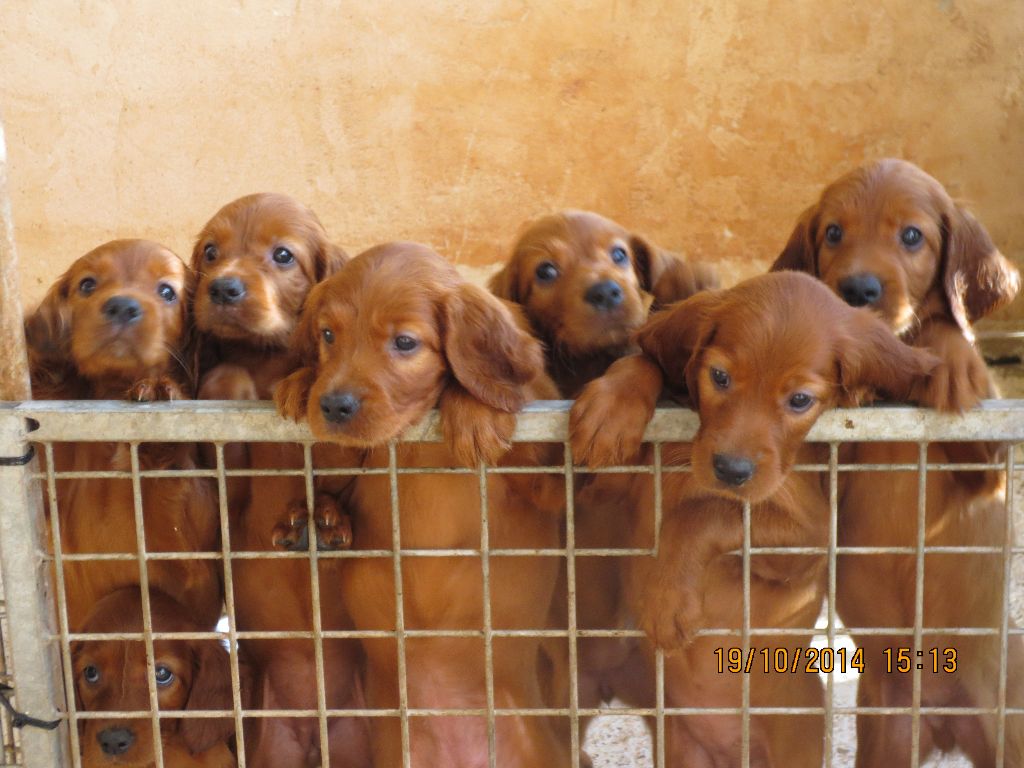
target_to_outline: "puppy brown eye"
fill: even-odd
[[[904,246],[908,249],[912,250],[920,246],[923,241],[923,234],[917,227],[909,226],[901,231],[900,238]]]
[[[90,277],[88,277],[81,280],[78,287],[79,293],[84,296],[88,296],[93,293],[96,287],[96,280]]]
[[[175,301],[177,297],[177,295],[173,287],[166,283],[161,283],[158,287],[157,292],[167,303],[171,303]]]
[[[825,241],[831,245],[836,245],[841,242],[843,235],[843,229],[837,224],[831,224],[826,227],[825,234]]]
[[[293,254],[289,249],[282,247],[276,247],[273,252],[272,257],[275,263],[283,266],[288,265],[294,262],[295,258]]]
[[[84,680],[91,684],[96,684],[100,679],[100,673],[97,667],[91,665],[84,667],[82,674]]]
[[[210,243],[205,246],[203,251],[205,260],[208,262],[213,262],[216,258],[218,254],[216,246],[212,243]]]
[[[549,261],[545,261],[538,265],[535,271],[536,276],[538,281],[544,283],[549,283],[554,281],[560,275],[557,266],[553,263]]]
[[[712,367],[710,371],[711,378],[715,386],[720,390],[727,390],[731,383],[731,379],[728,373],[720,369]]]
[[[804,392],[797,392],[790,397],[788,404],[791,410],[797,413],[802,413],[808,410],[814,402],[814,397],[808,393]]]
[[[157,685],[161,687],[165,687],[169,685],[174,681],[175,677],[174,673],[165,665],[157,665],[155,669],[155,676]]]
[[[624,248],[620,246],[616,246],[611,249],[610,254],[612,259],[616,264],[621,265],[627,264],[629,260],[628,254]]]
[[[419,346],[419,342],[414,338],[408,335],[397,335],[394,340],[394,345],[397,350],[404,353],[411,352]]]
[[[325,343],[329,345],[334,343],[335,336],[332,330],[328,329],[324,329],[320,332]]]

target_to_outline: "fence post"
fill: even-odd
[[[38,466],[37,460],[26,465],[0,463],[0,583],[5,597],[9,634],[4,638],[9,644],[17,707],[26,714],[43,719],[55,718],[57,702],[64,700],[56,683],[59,678],[60,659],[50,638],[54,632],[50,570],[45,558],[42,502],[38,486],[29,479]],[[7,179],[6,146],[0,122],[0,351],[0,400],[21,400],[30,398],[30,389]],[[25,728],[20,735],[23,765],[27,768],[52,768],[65,765],[63,728],[53,731]],[[27,448],[25,419],[6,414],[0,421],[0,459],[11,459],[25,455]]]

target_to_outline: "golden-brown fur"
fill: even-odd
[[[193,247],[192,264],[199,276],[194,311],[200,335],[201,397],[207,399],[269,399],[276,383],[296,368],[299,360],[288,344],[310,289],[348,260],[343,250],[331,243],[314,212],[286,195],[264,193],[245,196],[225,205],[204,226]],[[321,494],[315,498],[315,531],[308,532],[304,480],[300,477],[265,476],[229,479],[232,548],[242,551],[307,550],[310,532],[321,549],[341,548],[351,543],[351,525],[332,500]],[[313,621],[309,563],[303,560],[237,560],[233,566],[234,598],[239,629],[260,631],[312,631]],[[316,672],[314,642],[294,639],[256,640],[241,641],[254,662],[261,707],[268,709],[315,709],[317,700],[316,686],[309,684]],[[288,768],[319,764],[319,724],[308,718],[265,718],[252,721],[246,730],[250,765]],[[359,650],[357,642],[333,639],[323,642],[327,707],[334,709],[362,707],[362,695],[358,676]],[[225,446],[225,465],[231,469],[269,469],[300,468],[304,459],[299,445],[258,443]],[[357,768],[368,765],[367,728],[364,721],[334,717],[328,726],[332,765]],[[338,600],[324,599],[321,618],[323,629],[338,630],[351,626]],[[319,563],[322,594],[329,595],[337,576],[337,560]]]
[[[426,247],[410,243],[393,243],[369,249],[313,290],[295,339],[307,365],[280,384],[275,398],[283,415],[308,421],[316,438],[349,447],[367,468],[388,466],[388,443],[438,405],[445,442],[397,445],[399,467],[477,467],[480,461],[520,465],[559,460],[540,448],[521,444],[509,451],[516,411],[528,400],[554,397],[555,389],[544,373],[541,348],[529,335],[516,308],[461,280],[452,266]],[[401,547],[419,549],[481,546],[479,479],[473,475],[402,474],[397,478]],[[481,565],[476,557],[406,557],[402,563],[403,615],[405,628],[467,630],[483,627]],[[410,707],[485,707],[484,644],[478,638],[409,638],[405,643]],[[558,547],[563,484],[550,476],[489,475],[487,485],[490,547]],[[490,602],[493,628],[546,628],[559,564],[552,558],[496,557],[490,559]],[[484,717],[429,717],[410,720],[412,766],[485,765],[488,757]],[[340,593],[360,630],[394,630],[396,622],[394,567],[390,558],[344,559]],[[567,728],[536,717],[498,717],[496,731],[497,764],[511,768],[568,765]],[[545,707],[537,671],[539,644],[535,637],[494,641],[493,678],[496,707]],[[390,489],[387,475],[357,476],[347,487],[358,549],[390,549],[393,545]],[[395,641],[388,639],[365,639],[367,704],[375,708],[399,705]],[[373,764],[379,768],[402,765],[399,721],[393,718],[372,719]]]
[[[169,400],[190,397],[186,360],[186,304],[191,282],[185,264],[163,246],[144,240],[118,240],[102,245],[74,262],[49,290],[40,307],[25,321],[36,397],[123,398],[134,400]],[[137,553],[132,483],[129,479],[58,479],[57,484],[57,518],[64,553]],[[150,552],[190,552],[215,550],[219,541],[216,502],[212,482],[196,478],[145,478],[141,479],[146,550]],[[221,613],[220,567],[211,560],[155,560],[148,564],[149,583],[179,601],[202,627],[212,627]],[[139,583],[139,568],[134,562],[65,562],[64,571],[70,628],[76,629],[96,601],[114,589]],[[127,471],[132,466],[128,446],[116,443],[68,443],[54,446],[57,471]],[[196,446],[185,443],[140,445],[138,456],[140,469],[196,469]]]
[[[74,641],[71,650],[76,700],[81,711],[149,711],[150,705],[146,652],[143,640],[109,640]],[[155,670],[161,670],[162,685],[157,685],[159,710],[231,710],[233,706],[228,651],[216,640],[181,640],[155,640],[153,644]],[[163,719],[160,727],[164,766],[171,768],[232,768],[237,763],[227,743],[235,735],[234,720],[227,718]],[[125,766],[129,768],[148,768],[154,765],[152,721],[141,719],[87,719],[80,728],[83,767]],[[96,603],[82,625],[83,633],[141,633],[143,629],[141,594],[137,586],[114,591]],[[210,629],[190,620],[184,607],[162,592],[150,592],[151,628],[156,632],[196,632]],[[248,697],[248,679],[244,665],[239,669],[244,706]]]
[[[842,296],[844,277],[874,274],[883,291],[871,307],[911,344],[931,350],[942,362],[934,377],[910,394],[923,405],[962,411],[997,393],[980,354],[974,349],[971,324],[1012,299],[1019,288],[1019,273],[997,250],[981,224],[951,199],[939,182],[914,165],[900,160],[883,160],[852,171],[826,187],[819,201],[802,215],[775,268],[803,269],[817,276]],[[999,638],[927,635],[919,657],[909,636],[858,635],[857,628],[914,626],[916,557],[912,555],[874,554],[838,557],[837,611],[874,665],[867,666],[858,686],[858,703],[863,706],[910,706],[913,675],[885,672],[884,650],[910,647],[914,663],[923,659],[921,705],[937,707],[995,707],[999,678]],[[1005,526],[1005,476],[1001,471],[928,472],[926,490],[926,546],[1003,546]],[[1002,555],[998,554],[930,554],[925,557],[924,627],[964,627],[1001,628],[1003,599]],[[862,472],[843,478],[839,546],[913,547],[917,542],[918,473]],[[922,762],[934,750],[959,746],[977,766],[994,765],[996,720],[989,716],[924,717],[919,750]],[[857,766],[909,765],[911,749],[910,717],[859,716]],[[932,443],[927,454],[931,463],[1000,461],[1001,446],[982,443]],[[856,462],[914,464],[920,459],[913,444],[871,443],[853,447]],[[1024,648],[1018,635],[1010,639],[1008,706],[1024,706]],[[1012,716],[1007,720],[1006,765],[1024,766],[1024,721]],[[960,660],[956,673],[935,672],[928,661],[930,649],[957,648]],[[924,235],[916,248],[905,247],[899,236],[910,226]],[[834,246],[825,239],[825,230],[832,224],[842,227],[842,239]]]
[[[525,226],[506,265],[492,279],[489,286],[496,295],[522,305],[537,335],[546,343],[549,371],[564,397],[574,397],[585,383],[604,372],[609,364],[629,350],[629,335],[646,320],[649,308],[682,299],[701,289],[717,286],[717,276],[708,265],[688,263],[678,256],[655,247],[648,240],[595,213],[571,210],[538,218]],[[593,292],[604,283],[619,297],[610,301]]]
[[[546,365],[564,397],[575,397],[583,386],[603,373],[613,361],[632,350],[629,337],[645,320],[652,305],[658,307],[718,284],[711,266],[688,262],[651,244],[647,239],[596,213],[571,210],[544,216],[526,224],[506,265],[491,279],[490,289],[501,297],[522,304],[536,335],[546,344]],[[616,696],[638,706],[654,695],[638,682],[644,678],[634,641],[620,638],[586,638],[579,642],[579,703],[589,709]],[[576,547],[611,549],[621,544],[620,518],[629,478],[615,475],[582,476],[576,487]],[[621,557],[580,557],[577,562],[577,622],[582,629],[612,629],[622,627],[619,578]],[[550,674],[563,688],[569,677],[567,668]],[[567,707],[568,690],[555,690],[554,702]],[[554,611],[564,617],[564,597],[556,601]],[[600,294],[602,284],[612,292]],[[585,731],[589,717],[581,722]]]
[[[664,506],[657,557],[631,560],[625,571],[625,598],[632,615],[654,644],[670,652],[665,661],[665,705],[675,707],[739,707],[742,675],[718,672],[714,649],[740,644],[730,637],[697,636],[698,630],[742,627],[742,566],[734,552],[743,544],[742,501],[751,503],[751,546],[825,546],[829,522],[828,496],[817,476],[790,472],[794,463],[821,459],[820,450],[802,441],[820,413],[838,404],[851,404],[859,391],[879,389],[903,395],[936,364],[928,354],[900,344],[885,326],[866,312],[847,307],[822,286],[802,275],[781,274],[753,278],[729,290],[705,292],[656,314],[636,335],[644,355],[622,359],[584,391],[573,407],[571,431],[575,455],[591,464],[626,460],[639,443],[662,383],[688,397],[700,413],[701,425],[693,444],[664,447],[665,464],[691,465],[692,473],[663,475]],[[825,588],[825,557],[817,555],[753,555],[751,559],[751,647],[807,647]],[[709,768],[739,763],[740,718],[699,714],[667,720],[666,764]],[[820,716],[751,717],[751,766],[821,766],[824,722]],[[823,706],[823,691],[816,673],[765,674],[752,665],[751,706]],[[637,510],[626,525],[633,546],[650,547],[654,520],[654,490],[648,477],[638,476],[632,487]],[[757,627],[806,629],[805,636],[758,637]],[[629,415],[608,425],[602,414],[621,410]]]

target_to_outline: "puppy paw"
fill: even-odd
[[[171,378],[164,376],[144,378],[136,383],[128,390],[127,399],[136,402],[149,402],[170,401],[187,399],[186,394],[181,386]]]
[[[321,551],[337,551],[351,548],[353,539],[353,529],[350,515],[343,510],[338,502],[331,495],[321,493],[316,496],[314,504],[314,520],[316,527],[317,548]]]
[[[981,400],[989,395],[990,389],[988,372],[982,359],[976,353],[957,357],[951,360],[945,360],[932,372],[930,376],[912,391],[912,398],[921,405],[948,412],[963,412],[977,406]]]
[[[459,386],[453,384],[446,388],[439,404],[443,435],[460,466],[475,467],[482,461],[493,466],[510,450],[516,423],[516,415],[497,409],[478,400]]]
[[[583,390],[570,411],[570,438],[574,459],[577,463],[592,467],[599,467],[636,461],[639,455],[645,429],[652,416],[661,385],[660,376],[653,392],[637,391],[638,382],[633,380],[620,368],[590,382]],[[639,380],[641,387],[645,380]]]
[[[301,499],[296,499],[289,503],[283,520],[274,527],[271,534],[271,544],[274,549],[282,551],[308,551],[308,519],[305,502]]]
[[[260,400],[255,382],[247,370],[240,366],[228,364],[220,364],[211,369],[203,378],[198,390],[197,398],[204,400]]]
[[[279,382],[274,389],[273,396],[278,411],[281,416],[297,422],[303,421],[306,417],[309,394],[315,379],[315,374],[312,368],[305,367],[299,369]]]
[[[639,625],[654,645],[667,651],[675,651],[684,648],[692,642],[700,626],[701,604],[691,592],[678,589],[674,590],[658,591],[658,601],[651,600],[640,616]]]

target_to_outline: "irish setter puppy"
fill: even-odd
[[[148,711],[151,703],[145,643],[141,640],[111,640],[75,641],[71,649],[77,706],[83,711]],[[160,710],[231,710],[233,706],[228,652],[217,640],[154,640],[154,671]],[[237,764],[228,742],[235,736],[234,721],[229,718],[162,719],[160,731],[164,765],[170,768],[232,768]],[[154,766],[153,727],[149,719],[87,719],[80,726],[83,768],[103,768],[107,766]],[[141,594],[137,587],[118,589],[97,602],[83,623],[83,633],[141,633],[143,629]],[[164,593],[151,590],[149,601],[154,632],[196,632],[209,630],[188,618],[188,610]],[[248,683],[242,674],[240,683]]]
[[[689,263],[676,255],[657,248],[646,239],[597,214],[584,211],[570,210],[532,220],[521,234],[506,265],[491,279],[489,286],[495,295],[522,305],[537,335],[546,344],[548,369],[564,397],[575,397],[581,388],[629,350],[629,336],[647,319],[649,308],[681,300],[701,289],[717,286],[717,276],[709,265]]]
[[[585,384],[603,373],[612,362],[633,350],[629,336],[648,318],[649,309],[686,298],[699,290],[717,286],[717,275],[708,264],[691,263],[650,243],[647,239],[596,213],[570,210],[534,219],[521,233],[508,262],[491,280],[490,289],[498,296],[522,304],[536,335],[545,343],[547,368],[564,398],[574,398]],[[580,706],[590,708],[616,696],[636,705],[653,704],[653,694],[639,683],[646,677],[636,669],[642,662],[632,641],[614,638],[585,638],[578,641]],[[629,478],[621,475],[582,476],[576,488],[576,547],[613,548],[622,545],[619,521]],[[620,557],[582,557],[577,560],[577,624],[582,629],[612,629],[622,627],[619,579]],[[567,684],[569,677],[568,670],[552,674],[553,681]],[[563,707],[567,702],[567,690],[554,694]],[[562,617],[566,612],[558,600],[555,610]]]
[[[169,400],[190,397],[188,372],[184,363],[187,332],[186,309],[190,281],[186,265],[167,248],[146,240],[119,240],[104,244],[76,260],[49,290],[39,307],[26,321],[32,377],[38,396],[98,399]],[[137,553],[132,484],[129,479],[58,479],[56,519],[63,553]],[[195,552],[217,550],[220,541],[215,489],[207,478],[143,478],[141,482],[146,551],[151,552]],[[149,584],[179,601],[200,626],[212,629],[222,612],[219,565],[211,560],[156,560],[148,563]],[[139,583],[140,573],[137,563],[120,561],[76,561],[63,564],[70,629],[75,632],[98,600],[114,590]],[[128,446],[117,443],[83,443],[54,446],[57,471],[127,471],[132,467]],[[140,445],[138,456],[141,470],[196,469],[196,446],[185,443]]]
[[[280,384],[274,397],[283,416],[307,420],[316,438],[346,446],[364,468],[388,467],[388,443],[439,406],[444,442],[396,445],[397,465],[403,469],[477,467],[481,461],[528,466],[560,459],[533,445],[509,446],[517,412],[527,400],[556,397],[556,389],[544,372],[541,345],[531,337],[517,309],[461,279],[454,268],[430,249],[414,243],[390,243],[367,250],[312,291],[295,339],[305,365]],[[484,601],[489,599],[491,624],[494,629],[546,629],[560,561],[555,557],[491,556],[488,596],[484,594],[480,560],[472,556],[404,557],[401,564],[402,616],[407,630],[480,630],[484,627]],[[361,550],[478,548],[481,544],[480,479],[474,474],[402,473],[397,478],[400,542],[392,534],[392,495],[387,474],[361,475],[348,481],[349,505],[357,534],[354,547]],[[485,642],[479,637],[411,637],[404,642],[408,703],[411,708],[485,708]],[[486,479],[489,544],[501,548],[558,547],[565,482],[551,475],[490,474]],[[410,718],[411,766],[486,766],[489,740],[484,716]],[[379,558],[343,559],[340,592],[359,630],[396,630],[395,565],[390,555]],[[497,764],[509,768],[568,765],[567,727],[559,734],[548,718],[512,715],[496,717]],[[545,708],[538,675],[540,643],[537,637],[495,638],[493,646],[493,699],[497,708]],[[398,656],[394,639],[366,638],[366,697],[371,708],[393,708],[399,704]],[[386,768],[403,765],[399,719],[379,716],[371,724],[374,766]]]
[[[973,345],[972,323],[1013,299],[1021,283],[1018,272],[997,250],[984,228],[971,214],[953,202],[940,183],[910,162],[888,159],[860,167],[827,186],[818,202],[802,214],[774,269],[801,269],[818,277],[850,304],[867,306],[912,345],[928,349],[941,359],[936,374],[911,394],[922,405],[961,411],[997,394],[982,358]],[[884,656],[908,647],[914,663],[938,655],[942,664],[923,664],[921,705],[935,707],[995,707],[999,682],[999,637],[927,635],[919,650],[907,635],[859,635],[858,628],[915,626],[915,555],[874,554],[839,556],[837,610],[870,660],[859,682],[858,701],[861,706],[911,706],[913,674],[888,674]],[[1005,528],[1005,472],[993,471],[928,472],[926,492],[926,546],[1002,546]],[[1003,565],[1001,554],[926,554],[923,626],[999,629],[1002,625]],[[859,472],[843,478],[839,546],[914,547],[917,541],[918,478],[916,472]],[[934,750],[960,747],[978,767],[995,764],[996,717],[965,715],[924,718],[919,751],[922,762]],[[857,766],[911,764],[911,717],[859,715]],[[927,450],[929,463],[1000,461],[1003,447],[984,443],[932,443]],[[866,443],[853,446],[854,462],[916,464],[919,449],[913,444]],[[1008,706],[1024,706],[1024,639],[1010,636]],[[1024,765],[1024,718],[1012,716],[1007,719],[1006,765]],[[944,654],[957,652],[956,671],[948,672]]]
[[[624,581],[627,605],[653,644],[670,652],[665,659],[665,702],[670,707],[739,707],[742,675],[719,671],[716,649],[740,645],[735,639],[698,634],[699,629],[740,629],[743,615],[743,569],[736,551],[743,546],[743,502],[751,504],[751,542],[754,547],[824,547],[830,522],[827,492],[818,475],[790,472],[794,464],[822,461],[821,448],[802,442],[821,412],[838,404],[852,404],[858,393],[880,389],[901,397],[936,365],[928,353],[901,344],[884,324],[865,311],[849,308],[819,283],[803,275],[786,273],[756,277],[728,290],[704,292],[656,314],[636,335],[643,355],[625,358],[585,389],[572,411],[571,430],[575,458],[595,464],[624,461],[638,447],[663,382],[692,401],[700,416],[700,427],[693,444],[664,446],[665,464],[690,465],[692,472],[664,474],[660,548],[655,558],[636,558],[627,565]],[[796,649],[808,647],[825,589],[826,558],[821,555],[751,555],[750,566],[751,648],[784,649],[791,663]],[[819,768],[823,755],[823,718],[818,715],[751,716],[750,765]],[[708,767],[739,764],[741,722],[736,715],[685,715],[666,721],[666,764]],[[749,669],[752,707],[822,707],[824,693],[816,672],[766,673],[760,652]],[[650,546],[655,516],[653,483],[638,475],[633,486],[636,507],[628,526],[635,546]],[[759,628],[805,628],[806,635],[781,638],[760,633]]]
[[[192,264],[199,277],[194,308],[196,326],[200,333],[201,397],[207,399],[269,399],[275,384],[300,364],[289,342],[311,287],[335,271],[348,259],[344,252],[330,242],[315,213],[288,196],[277,194],[254,194],[233,201],[219,210],[200,232],[193,249]],[[228,479],[232,549],[243,551],[309,550],[304,479],[300,477],[259,476]],[[237,625],[243,631],[312,631],[313,619],[309,563],[303,559],[238,560],[232,566]],[[317,687],[311,683],[316,671],[314,641],[297,639],[242,640],[253,662],[263,709],[316,709]],[[320,740],[317,721],[309,718],[259,718],[247,723],[247,764],[288,768],[319,765]],[[358,642],[334,639],[323,641],[327,708],[362,708]],[[303,458],[300,446],[270,443],[225,446],[225,465],[232,469],[302,468]],[[368,765],[368,729],[362,721],[342,718],[329,721],[331,765],[356,768]],[[319,549],[347,548],[351,541],[351,524],[328,496],[317,495],[313,544]],[[324,599],[320,616],[324,630],[344,629],[351,625],[339,601]],[[337,578],[337,561],[325,560],[318,565],[324,595]]]

